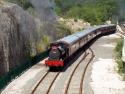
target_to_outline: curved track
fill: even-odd
[[[49,73],[48,71],[46,74],[45,72],[45,74],[41,79],[36,85],[32,91],[31,94],[35,94],[33,93],[35,92],[37,88],[40,84],[45,78]]]
[[[36,85],[32,91],[31,94],[38,94],[39,90],[41,89],[42,90],[41,86],[42,87],[43,87],[45,83],[46,87],[43,91],[42,93],[45,94],[48,94],[50,89],[58,76],[60,72],[56,73],[52,72],[47,72]],[[47,83],[48,83],[48,84],[47,85]],[[45,93],[43,93],[43,92],[44,92]]]
[[[45,94],[49,94],[51,91],[51,89],[53,85],[58,77],[60,73],[61,72],[48,72],[50,71],[46,72],[45,74],[41,79],[34,87],[31,93],[32,94],[42,94],[40,93]],[[64,94],[68,94],[69,89],[71,84],[72,78],[76,75],[74,75],[77,70],[78,72],[78,67],[82,65],[80,64],[83,63],[84,59],[87,63],[87,64],[83,71],[82,75],[81,73],[82,76],[79,87],[79,94],[82,94],[83,84],[83,83],[85,72],[89,64],[94,56],[92,50],[89,50],[83,53],[85,54],[82,56],[82,58],[74,67],[71,65],[73,67],[73,71],[72,71],[70,76],[68,80],[68,81]],[[67,72],[66,70],[65,72]]]
[[[87,64],[82,75],[82,78],[80,84],[80,93],[78,94],[83,94],[83,86],[85,85],[83,85],[86,72],[89,65],[93,59],[94,57],[95,56],[93,51],[91,50],[93,49],[90,49],[91,53],[91,57],[89,58],[87,59],[89,59]]]
[[[74,74],[80,64],[81,62],[82,64],[82,62],[88,54],[87,52],[87,55],[84,56],[76,66],[73,71],[68,81],[68,82],[67,86],[65,90],[65,94],[69,93],[68,92],[69,87]]]
[[[46,94],[47,94],[51,93],[51,89],[53,85],[57,78],[55,79],[54,80],[50,86],[50,87],[47,92]],[[86,52],[80,52],[84,54],[82,60],[84,60],[86,56]],[[71,64],[69,62],[67,65],[62,71],[64,71],[66,68],[67,67]],[[75,65],[75,66],[74,70],[75,69],[77,68],[79,64]],[[71,60],[71,62],[73,61],[75,60]],[[73,67],[74,65],[70,65]],[[67,72],[66,70],[65,72]],[[80,62],[79,61],[79,63],[80,63]],[[59,74],[60,74],[60,73],[59,72]]]
[[[89,50],[83,59],[80,60],[80,61],[74,69],[68,81],[64,94],[70,94],[74,93],[79,94],[83,94],[83,85],[85,74],[89,65],[92,60],[94,56],[94,54],[92,50],[90,48]],[[80,86],[76,87],[76,83],[73,82],[76,81],[78,82],[78,77],[79,78],[81,78],[81,80],[79,80],[80,82],[79,81],[79,85]],[[80,77],[81,74],[79,74],[79,70],[82,70],[80,69],[84,70],[82,72],[82,76]],[[77,90],[73,91],[73,90],[77,88]],[[79,68],[82,66],[84,68]],[[84,59],[85,62],[83,62]]]

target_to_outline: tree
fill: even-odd
[[[57,6],[58,8],[59,11],[60,9],[59,15],[63,15],[63,16],[63,17],[74,18],[78,18],[83,19],[93,24],[98,24],[102,23],[107,20],[111,19],[113,15],[116,15],[118,11],[117,12],[118,8],[117,1],[115,0],[93,0],[95,1],[91,0],[87,0],[89,1],[85,0],[87,1],[83,3],[78,3],[76,4],[75,2],[74,5],[72,5],[73,3],[71,5],[67,6],[62,5],[64,6],[63,7]],[[62,3],[61,1],[60,4]],[[62,14],[66,14],[64,15]],[[66,1],[65,2],[66,4]],[[58,3],[57,4],[58,6]],[[64,7],[66,8],[63,8]]]

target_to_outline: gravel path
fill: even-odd
[[[114,41],[118,38],[119,38],[116,34],[112,34],[114,35],[105,36],[97,40],[92,47],[93,51],[94,49],[95,59],[93,60],[92,71],[91,80],[90,84],[92,87],[94,94],[125,94],[125,82],[121,80],[121,78],[117,72],[117,63],[115,61],[115,56],[114,49],[116,45],[116,41]]]

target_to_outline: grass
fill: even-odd
[[[124,63],[121,58],[122,58],[122,51],[123,43],[123,39],[118,39],[117,42],[117,44],[115,48],[116,56],[116,61],[118,65],[118,73],[123,76],[123,80],[125,80],[125,67]]]

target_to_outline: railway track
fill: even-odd
[[[33,89],[31,93],[32,94],[34,94],[37,88],[40,84],[45,78],[49,73],[50,72],[46,72],[39,82],[34,86],[36,87],[33,87]]]
[[[73,71],[68,81],[67,88],[66,86],[65,93],[63,94],[67,94],[68,92],[69,87],[74,74],[80,64],[81,62],[82,64],[82,62],[88,54],[88,52],[85,56],[85,57],[82,58],[76,66]]]
[[[46,72],[39,82],[35,85],[31,93],[32,94],[42,94],[40,93],[45,94],[51,94],[51,90],[53,86],[55,83],[55,82],[60,74],[60,72],[48,72],[50,71]],[[69,74],[71,74],[69,79],[68,82],[67,86],[65,90],[64,94],[68,94],[69,89],[71,84],[72,79],[77,69],[78,72],[79,65],[80,67],[83,60],[84,62],[84,58],[86,62],[86,58],[90,56],[91,58],[90,53],[90,49],[88,53],[88,51],[84,52],[84,54],[81,60],[76,64],[74,63],[75,64],[70,66],[74,66],[72,73]],[[79,90],[80,91],[79,94],[82,94],[82,90],[83,86],[82,88],[84,78],[85,72],[82,73],[83,78],[81,78],[81,80]],[[88,61],[88,62],[89,63],[91,60]],[[86,68],[88,65],[90,64],[86,65]],[[88,68],[83,69],[85,70]]]
[[[76,94],[83,94],[83,87],[84,85],[83,84],[85,76],[85,74],[89,65],[92,60],[94,56],[94,54],[92,50],[90,48],[88,53],[87,51],[86,57],[85,57],[82,59],[80,61],[74,69],[67,83],[67,86],[66,86],[64,94],[73,94],[71,93]],[[84,70],[82,72],[82,74],[78,72],[80,72],[80,70]],[[84,63],[83,61],[84,59]]]
[[[60,73],[61,72],[55,72],[57,73],[51,72],[47,71],[49,72],[46,72],[45,74],[41,79],[35,86],[32,91],[31,94],[41,94],[39,91],[40,90],[41,91],[42,89],[42,94],[47,94],[49,93],[49,91],[53,84],[56,79]],[[45,87],[47,88],[44,88]]]
[[[89,58],[85,59],[88,61],[86,66],[82,75],[82,78],[80,84],[80,93],[78,94],[83,94],[83,89],[85,76],[87,69],[94,57],[95,56],[93,51],[91,50],[93,49],[90,49],[91,53]]]

